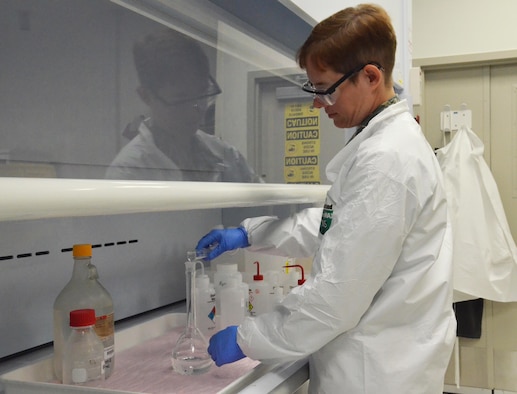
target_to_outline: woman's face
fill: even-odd
[[[371,106],[371,93],[364,74],[363,68],[354,75],[354,82],[350,79],[346,80],[338,86],[332,96],[335,101],[334,104],[329,105],[316,98],[313,104],[315,108],[323,109],[329,118],[332,119],[336,127],[343,128],[349,128],[359,125],[368,115],[372,111]],[[340,79],[344,74],[325,68],[317,67],[313,62],[309,61],[306,69],[307,75],[313,86],[319,90],[326,90]]]
[[[207,83],[203,83],[203,87],[198,81],[190,83],[184,79],[173,82],[175,83],[164,84],[158,88],[155,92],[151,92],[151,98],[149,104],[152,114],[153,124],[164,130],[168,130],[172,133],[195,133],[198,129],[203,119],[206,109],[206,98],[198,98],[206,89]]]

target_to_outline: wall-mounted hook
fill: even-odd
[[[442,132],[450,132],[451,130],[451,109],[450,105],[445,105],[443,110],[440,115],[441,115],[440,119]]]
[[[472,111],[468,109],[466,103],[461,103],[461,110],[451,110],[450,105],[445,105],[444,108],[440,115],[441,127],[441,131],[445,133],[459,130],[463,126],[470,128],[472,127]]]

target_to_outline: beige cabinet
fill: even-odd
[[[458,338],[457,345],[446,373],[445,382],[447,386],[456,387],[458,383],[461,389],[457,392],[464,392],[470,388],[477,388],[490,390],[497,390],[509,394],[517,391],[517,303],[500,303],[484,300],[484,312],[482,322],[482,335],[480,339]]]
[[[493,368],[494,388],[502,390],[508,390],[517,392],[517,303],[498,303],[492,302],[492,315],[491,330],[494,334],[490,336],[490,349],[492,354],[493,362]]]
[[[497,184],[512,233],[515,239],[517,235],[517,64],[515,60],[502,64],[470,64],[436,68],[424,67],[423,102],[421,106],[415,106],[415,116],[419,114],[424,132],[434,148],[441,148],[445,142],[440,127],[440,113],[446,105],[450,105],[452,110],[459,109],[464,102],[472,112],[472,129],[482,140],[485,146],[484,157],[491,169]],[[517,392],[517,303],[499,303],[485,300],[482,327],[482,335],[480,339],[459,338],[452,358],[446,376],[446,384],[456,386],[458,376],[461,387],[494,390],[501,393]],[[453,392],[470,392],[458,390]]]

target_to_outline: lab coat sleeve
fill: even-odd
[[[225,170],[223,178],[223,181],[230,182],[246,182],[263,183],[263,180],[254,173],[254,172],[249,166],[245,159],[239,151],[233,147],[228,146],[224,151],[224,160]]]
[[[273,312],[253,318],[247,318],[238,330],[238,344],[248,357],[267,363],[283,362],[305,357],[316,351],[339,335],[345,335],[356,327],[391,273],[401,253],[405,237],[414,222],[417,202],[412,192],[406,186],[389,174],[389,159],[379,163],[357,163],[344,180],[333,186],[329,192],[329,197],[333,198],[334,210],[331,226],[322,238],[320,247],[314,259],[312,272],[305,284],[292,290]],[[257,229],[252,223],[247,223],[252,235],[257,235],[261,225],[268,226],[259,234],[262,241],[269,237],[264,234],[271,230],[270,237],[288,238],[283,231],[292,231],[288,228],[281,231],[264,220]],[[370,330],[383,330],[381,326],[368,328]]]
[[[280,221],[277,217],[267,216],[252,218],[244,220],[241,224],[246,230],[248,234],[248,240],[250,244],[249,250],[253,251],[290,257],[313,257],[319,245],[319,228],[322,212],[322,208],[308,208]]]

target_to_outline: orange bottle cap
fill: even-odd
[[[92,245],[90,244],[77,244],[73,246],[73,256],[76,257],[91,257],[92,255]]]

